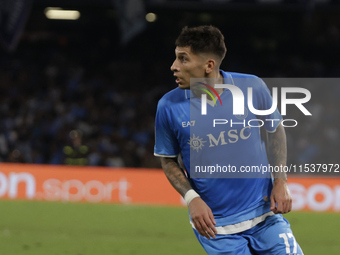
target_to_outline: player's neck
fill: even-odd
[[[214,87],[215,84],[222,84],[224,83],[222,74],[221,74],[219,70],[215,71],[209,74],[209,78],[211,78],[215,79],[214,82],[214,84],[212,86]],[[215,88],[216,92],[220,95],[224,90],[223,88]]]
[[[224,82],[222,74],[218,71],[210,73],[203,79],[203,83],[201,82],[197,83],[205,84],[214,88],[214,89],[218,95],[223,94],[221,93],[225,90],[222,88],[215,88],[215,84],[223,84]],[[191,87],[192,91],[197,97],[201,97],[202,94],[206,94],[206,91],[205,93],[203,89],[202,91],[201,85],[197,85],[199,86],[195,86]],[[214,99],[210,97],[210,93],[208,96],[208,100],[212,100]]]

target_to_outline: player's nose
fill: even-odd
[[[171,68],[170,66],[171,71],[175,72],[179,71],[179,69],[177,65],[176,64],[176,59],[171,66]]]

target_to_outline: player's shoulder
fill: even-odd
[[[224,76],[224,77],[228,78],[226,77],[235,78],[246,78],[261,79],[257,76],[252,74],[241,73],[237,72],[229,72],[221,70]]]
[[[259,77],[253,74],[240,73],[236,72],[229,72],[221,71],[223,72],[223,76],[226,78],[232,79],[232,82],[237,86],[242,88],[242,87],[246,88],[248,87],[252,87],[256,90],[260,90],[265,88],[267,87],[263,80]]]
[[[185,94],[186,92],[186,91],[177,87],[177,88],[174,89],[168,92],[162,96],[158,103],[158,107],[163,107],[172,106],[177,103],[184,101],[186,98]]]

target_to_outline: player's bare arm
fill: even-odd
[[[163,157],[161,159],[161,165],[164,172],[169,181],[174,188],[184,197],[187,191],[188,191],[192,188],[187,178],[182,170],[179,166],[175,158],[171,158]]]
[[[283,171],[281,172],[274,172],[274,184],[273,189],[271,195],[271,210],[275,213],[287,213],[291,211],[292,205],[292,200],[287,184],[287,174]],[[274,166],[286,166],[287,157],[287,153],[286,138],[284,127],[281,125],[279,125],[274,133],[268,133],[268,155],[270,164]]]
[[[213,215],[211,210],[208,206],[200,197],[196,197],[190,202],[188,206],[190,211],[191,218],[197,231],[203,236],[207,237],[209,240],[212,236],[214,239],[217,232],[215,228],[216,223]],[[192,188],[187,178],[175,159],[173,158],[161,157],[161,163],[162,167],[165,174],[172,186],[184,197],[187,192],[192,189]]]

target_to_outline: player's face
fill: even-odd
[[[191,51],[190,47],[176,47],[175,52],[176,58],[173,63],[171,67],[171,71],[173,71],[175,76],[177,77],[176,82],[181,89],[190,89],[190,78],[204,78],[206,74],[205,72],[206,66],[206,58],[202,55],[195,54]]]

